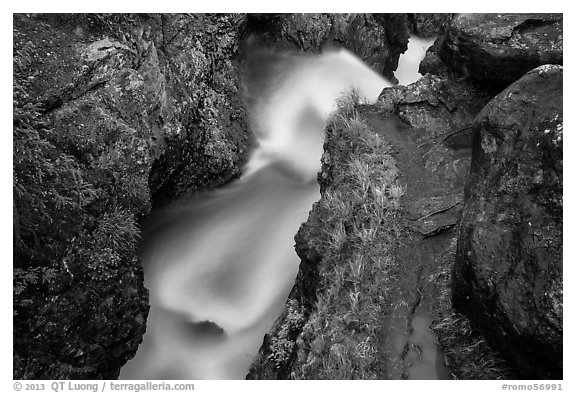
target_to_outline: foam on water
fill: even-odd
[[[320,56],[304,56],[283,78],[283,83],[278,85],[272,96],[260,101],[257,110],[258,115],[253,117],[253,127],[258,130],[257,135],[260,147],[255,150],[246,168],[245,176],[249,176],[263,166],[274,161],[282,161],[294,168],[308,181],[313,180],[320,167],[320,158],[322,154],[323,141],[322,134],[316,130],[323,128],[328,115],[336,109],[338,98],[344,93],[354,90],[358,92],[365,102],[375,102],[384,87],[393,86],[390,82],[365,65],[360,59],[345,49],[329,51]]]

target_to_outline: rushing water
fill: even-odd
[[[368,102],[374,102],[383,88],[392,85],[348,51],[338,50],[315,56],[283,57],[283,63],[255,64],[254,81],[248,90],[251,125],[258,143],[240,180],[210,195],[188,200],[158,214],[149,228],[143,256],[145,283],[150,293],[150,311],[147,323],[147,331],[136,355],[121,371],[122,379],[244,379],[252,361],[262,343],[263,337],[280,313],[296,277],[299,261],[294,249],[294,236],[315,201],[319,199],[319,188],[315,180],[320,165],[325,121],[336,106],[336,101],[342,93],[354,87]]]
[[[410,37],[407,51],[400,57],[397,70],[394,75],[398,80],[400,85],[407,85],[414,82],[419,79],[422,75],[418,73],[419,65],[425,55],[426,51],[434,42],[434,38],[428,38]]]
[[[265,333],[278,315],[293,284],[299,262],[293,247],[293,237],[301,222],[305,221],[310,207],[320,197],[315,183],[303,184],[275,165],[268,165],[252,175],[209,197],[167,212],[157,230],[161,232],[150,246],[145,259],[145,283],[150,292],[150,309],[145,336],[136,356],[122,371],[122,378],[135,379],[244,379],[252,357],[257,352]]]

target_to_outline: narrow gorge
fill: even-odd
[[[13,167],[14,379],[562,379],[563,332],[562,217],[563,179],[562,14],[14,14]]]

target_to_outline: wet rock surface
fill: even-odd
[[[450,24],[455,15],[450,13],[413,13],[407,15],[410,27],[412,33],[419,37],[437,37],[442,36]]]
[[[138,220],[149,215],[153,202],[158,206],[186,193],[214,188],[238,177],[250,143],[244,111],[239,93],[239,74],[231,62],[237,51],[236,34],[238,15],[14,14],[14,58],[18,90],[15,105],[19,122],[15,139],[30,144],[30,129],[46,140],[47,153],[35,153],[49,162],[46,176],[58,184],[49,171],[58,169],[62,160],[76,171],[70,182],[79,186],[80,204],[65,195],[57,195],[53,206],[47,208],[45,222],[37,223],[30,214],[38,201],[22,190],[15,194],[15,266],[19,269],[15,274],[14,379],[115,379],[124,362],[133,356],[144,333],[148,308],[148,297],[135,247],[139,233]],[[28,187],[25,151],[17,150],[17,190]]]
[[[415,128],[428,129],[429,133],[423,132],[418,140],[422,143],[428,143],[438,138],[442,138],[463,128],[473,116],[477,114],[490,97],[486,93],[463,81],[458,82],[453,79],[430,74],[428,74],[407,87],[401,86],[386,90],[381,95],[379,100],[384,110],[393,111],[404,122]]]
[[[245,43],[256,43],[296,49],[308,52],[317,52],[326,48],[335,47],[345,47],[357,55],[373,69],[392,80],[394,79],[393,72],[397,68],[399,56],[407,49],[409,34],[406,14],[251,14],[240,29]]]
[[[440,231],[448,229],[454,226],[459,222],[461,211],[461,206],[456,206],[462,203],[461,195],[455,194],[449,194],[444,196],[425,197],[415,202],[412,207],[419,217],[416,218],[413,227],[425,237],[432,236]]]
[[[163,117],[164,128],[172,131],[163,154],[155,163],[150,174],[150,184],[155,195],[154,202],[162,205],[162,199],[171,200],[187,192],[196,192],[221,186],[238,177],[247,158],[249,147],[252,142],[248,130],[245,110],[242,103],[240,73],[233,62],[238,53],[237,32],[239,22],[243,16],[238,14],[180,14],[155,16],[154,44],[160,48],[163,55],[163,72],[167,80],[166,94],[172,110],[168,117]]]
[[[376,105],[360,110],[372,130],[389,143],[399,172],[398,180],[404,191],[400,204],[396,224],[402,229],[387,243],[391,248],[387,254],[396,261],[391,277],[392,285],[390,298],[386,299],[385,312],[379,322],[377,335],[373,337],[378,353],[382,358],[373,373],[382,379],[433,378],[452,378],[431,331],[432,322],[442,319],[448,311],[440,305],[449,302],[450,282],[450,271],[456,246],[457,226],[460,221],[464,189],[470,166],[471,142],[455,148],[444,145],[444,139],[473,120],[487,98],[470,88],[457,85],[435,76],[430,75],[407,87],[400,86],[384,89]],[[318,348],[318,340],[338,353],[343,350],[336,344],[310,334],[310,326],[317,322],[322,309],[337,306],[325,303],[335,289],[322,278],[331,271],[332,259],[327,256],[324,228],[327,217],[321,202],[312,209],[308,221],[302,225],[296,237],[296,249],[301,259],[300,270],[286,310],[266,337],[261,352],[248,377],[256,379],[283,379],[316,378],[330,373],[329,369],[318,366],[318,358],[336,356],[331,352],[323,356]],[[329,137],[325,145],[322,171],[318,177],[323,197],[345,186],[334,180],[345,157],[339,147],[342,143]],[[281,362],[274,361],[275,344],[281,339],[288,354]],[[296,307],[304,318],[299,324],[291,323],[289,310]],[[366,282],[363,290],[367,292],[370,284]],[[363,257],[369,260],[372,256],[367,252]],[[351,334],[356,331],[351,322]],[[327,319],[326,324],[337,323]]]
[[[181,15],[166,16],[90,15],[69,16],[41,14],[33,17],[17,16],[18,32],[28,35],[18,41],[33,48],[35,60],[31,67],[37,69],[30,88],[47,113],[56,112],[57,120],[74,121],[81,127],[94,127],[87,122],[95,115],[112,124],[107,127],[132,128],[146,141],[145,155],[152,168],[144,168],[149,175],[154,200],[175,198],[188,191],[213,188],[237,177],[246,156],[249,140],[244,111],[238,91],[240,84],[238,72],[231,62],[237,52],[236,25],[241,16],[208,17]]]
[[[73,15],[14,15],[15,68],[26,77],[17,84],[23,89],[18,110],[27,110],[26,102],[40,106],[32,122],[42,136],[50,128],[49,141],[73,159],[91,193],[79,204],[84,213],[63,209],[62,220],[42,223],[45,233],[33,233],[43,241],[56,234],[57,242],[33,242],[26,212],[38,208],[14,197],[15,272],[14,379],[116,379],[120,367],[134,354],[144,332],[148,300],[133,242],[137,232],[137,219],[149,214],[153,201],[158,206],[186,194],[217,187],[238,176],[250,143],[239,93],[239,75],[231,60],[242,46],[265,43],[281,48],[315,52],[324,46],[345,45],[383,74],[390,77],[407,43],[409,26],[422,34],[445,33],[422,61],[420,72],[427,75],[415,84],[385,89],[376,105],[362,110],[371,128],[390,144],[405,191],[399,207],[402,230],[393,253],[400,261],[412,261],[401,276],[404,280],[375,337],[381,349],[380,378],[403,378],[420,373],[418,364],[429,326],[439,326],[454,306],[469,317],[473,325],[525,378],[561,378],[562,366],[562,68],[548,65],[522,75],[542,63],[562,63],[562,16],[554,14],[476,14],[459,16],[447,29],[446,15],[251,14],[244,20],[242,15]],[[321,231],[325,218],[317,205],[296,236],[296,250],[303,261],[285,311],[266,338],[249,378],[315,377],[300,370],[312,353],[336,356],[341,348],[316,340],[311,332],[301,334],[321,295],[331,292],[330,284],[320,284],[327,265]],[[318,177],[323,192],[337,190],[328,165]],[[26,241],[40,248],[42,258],[31,258]],[[109,229],[122,226],[135,233],[118,237]],[[341,157],[329,141],[324,159]],[[282,356],[271,361],[272,346],[283,347]],[[360,325],[345,321],[352,333]],[[523,77],[491,101],[493,95]],[[459,361],[447,354],[448,366]]]
[[[441,77],[431,74],[427,74],[416,82],[406,87],[398,86],[384,90],[380,96],[377,106],[385,113],[392,114],[405,126],[404,137],[408,137],[414,142],[419,153],[418,160],[422,160],[423,167],[432,174],[430,184],[441,184],[448,188],[442,192],[453,190],[462,190],[468,175],[472,142],[468,124],[489,100],[489,95],[464,81],[458,81],[449,77]],[[414,174],[406,174],[409,177],[418,175]],[[400,135],[397,131],[390,135]]]
[[[562,378],[562,86],[561,67],[545,66],[531,72],[495,98],[495,87],[519,79],[524,71],[510,67],[510,73],[502,72],[490,79],[484,74],[475,79],[468,73],[465,79],[441,52],[447,43],[438,42],[421,66],[428,74],[412,85],[385,89],[374,107],[365,110],[371,129],[390,143],[399,173],[399,180],[406,188],[401,200],[401,223],[406,232],[396,238],[399,242],[393,252],[397,260],[410,261],[411,270],[405,272],[389,315],[383,318],[381,350],[386,359],[381,378],[404,378],[427,375],[422,368],[428,343],[415,344],[410,327],[419,326],[421,337],[427,337],[429,327],[437,332],[451,375],[447,375],[441,363],[437,363],[438,378]],[[287,311],[266,337],[260,358],[250,373],[251,378],[300,378],[304,369],[318,356],[318,343],[306,333],[308,321],[290,325]],[[334,288],[321,283],[327,264],[319,230],[325,219],[317,205],[296,236],[296,248],[302,260],[300,272],[290,299],[302,307],[304,318],[316,319],[316,308]],[[561,42],[561,30],[544,34],[541,30],[562,27],[555,16],[541,16],[546,22],[533,22],[526,15],[502,16],[502,21],[521,25],[509,31],[514,46],[529,36],[550,49],[550,57]],[[284,332],[290,356],[276,368],[265,360],[280,331]],[[465,333],[469,352],[482,347],[479,358],[475,360],[445,345],[463,345],[450,329],[468,329],[460,312],[469,317],[472,328]],[[319,178],[323,196],[336,188],[327,162],[339,153],[330,150],[335,145],[329,142],[325,146],[324,166]],[[468,369],[462,362],[487,362],[496,366],[496,371],[470,363]],[[535,49],[518,55],[524,64],[530,64]],[[489,58],[487,67],[506,67],[500,58]],[[500,42],[501,55],[506,57],[506,42]],[[462,54],[455,54],[463,65],[469,58]],[[428,317],[432,321],[430,326],[420,326]],[[480,31],[485,27],[481,24],[473,31]]]
[[[439,55],[443,62],[453,70],[470,79],[500,88],[504,88],[535,67],[545,64],[562,64],[563,46],[562,14],[459,14],[453,21],[443,38]]]
[[[472,124],[475,133],[471,178],[466,195],[453,280],[453,301],[456,308],[467,315],[475,327],[516,366],[524,378],[562,378],[562,311],[563,307],[562,274],[562,199],[563,105],[562,96],[563,74],[561,66],[545,65],[529,72],[497,96],[485,107]]]

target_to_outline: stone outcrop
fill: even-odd
[[[450,186],[453,192],[458,193],[464,185],[462,181],[467,177],[470,165],[470,159],[469,150],[472,145],[472,136],[469,124],[489,100],[490,96],[463,80],[457,81],[453,78],[428,74],[408,86],[397,86],[384,90],[380,96],[377,105],[386,112],[392,113],[414,130],[410,137],[423,149],[424,167],[439,176],[453,181]],[[438,183],[446,184],[445,180]]]
[[[58,121],[85,123],[80,127],[93,127],[93,115],[115,124],[106,127],[129,127],[138,131],[148,144],[142,154],[147,155],[145,164],[152,164],[153,168],[143,168],[150,176],[151,190],[155,200],[175,198],[185,192],[212,188],[227,182],[239,175],[249,141],[244,112],[238,93],[241,80],[231,61],[237,53],[236,31],[241,15],[113,15],[75,15],[42,14],[32,17],[18,17],[19,23],[28,23],[30,27],[27,38],[34,47],[38,36],[44,40],[36,51],[48,51],[48,56],[38,52],[35,66],[39,71],[31,86],[49,114],[54,114]],[[43,39],[54,29],[51,41]],[[32,25],[41,20],[38,27]],[[85,110],[77,111],[81,105]]]
[[[453,20],[444,37],[438,54],[446,65],[462,75],[476,81],[502,89],[519,78],[531,69],[544,64],[562,64],[563,45],[562,14],[460,14]]]
[[[474,140],[471,179],[467,188],[453,276],[453,303],[457,310],[467,315],[475,328],[516,367],[521,376],[532,379],[541,378],[562,378],[563,308],[562,250],[563,114],[563,74],[561,66],[544,65],[529,72],[489,102],[473,122]]]

